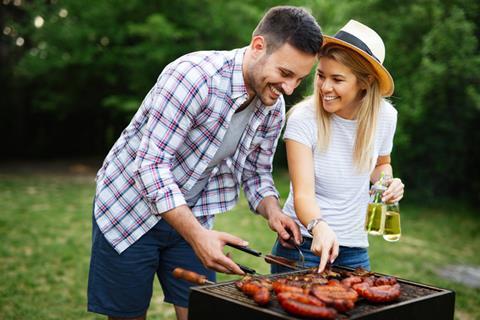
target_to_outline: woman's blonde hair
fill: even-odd
[[[359,172],[363,172],[371,170],[373,158],[373,151],[377,120],[382,99],[380,92],[378,79],[374,70],[369,62],[353,51],[336,45],[327,45],[320,50],[319,58],[329,58],[348,67],[356,77],[361,89],[362,98],[354,116],[357,122],[356,138],[353,153],[353,161]],[[331,114],[324,110],[321,97],[318,86],[318,76],[316,74],[314,84],[314,92],[313,97],[309,97],[305,100],[313,100],[315,106],[318,132],[317,145],[321,151],[327,151],[330,140],[330,122]],[[298,106],[300,107],[305,104],[301,102]]]

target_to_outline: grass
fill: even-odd
[[[0,181],[0,319],[105,319],[86,311],[86,287],[89,263],[91,230],[91,203],[94,191],[93,176],[68,175],[42,175],[1,173]],[[454,203],[438,206],[423,206],[419,204],[401,203],[403,236],[398,243],[389,243],[380,238],[370,238],[370,252],[373,270],[432,285],[456,290],[456,319],[480,319],[480,289],[473,289],[437,276],[437,269],[450,264],[464,264],[480,267],[480,256],[477,252],[480,246],[478,213]],[[216,229],[226,231],[247,239],[252,247],[263,252],[269,252],[275,237],[274,233],[270,232],[264,220],[248,212],[248,206],[243,198],[240,203],[231,213],[218,215]],[[156,285],[149,312],[149,319],[175,319],[173,308],[164,303],[160,286]],[[230,249],[236,261],[252,267],[261,273],[269,273],[269,266],[260,259]],[[288,177],[281,173],[276,180],[284,199],[288,192]],[[233,276],[219,275],[219,281],[237,279]]]

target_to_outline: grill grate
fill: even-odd
[[[407,310],[410,319],[431,318],[432,314],[437,314],[436,319],[453,319],[454,299],[454,292],[447,290],[433,287],[398,278],[402,292],[400,297],[396,302],[385,304],[371,304],[361,298],[355,303],[355,308],[344,314],[339,314],[338,319],[385,319],[387,314],[389,319],[405,319],[400,315],[405,314],[398,310]],[[285,312],[274,297],[268,307],[260,307],[250,298],[237,289],[234,281],[192,288],[189,319],[205,319],[205,316],[216,319],[216,315],[229,313],[228,309],[235,310],[235,315],[244,312],[243,316],[253,316],[268,319],[296,319]],[[292,274],[302,274],[308,272],[304,270],[272,275],[266,277],[272,279]],[[195,304],[206,303],[215,301],[215,308],[205,308]],[[203,317],[196,317],[196,313],[201,313]],[[209,314],[205,314],[204,309],[209,310]],[[338,270],[350,270],[341,268],[334,268]],[[204,297],[199,300],[199,295]],[[217,299],[212,300],[213,296]],[[395,317],[396,313],[399,317]]]

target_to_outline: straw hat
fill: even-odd
[[[388,97],[392,95],[394,90],[394,82],[388,70],[382,65],[385,57],[385,47],[382,39],[376,32],[367,26],[355,20],[351,20],[333,36],[324,36],[323,46],[330,44],[335,44],[349,48],[353,50],[369,61],[374,68],[379,78],[380,88],[381,94]]]

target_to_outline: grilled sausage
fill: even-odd
[[[332,300],[337,299],[350,300],[354,302],[358,299],[358,295],[355,290],[346,287],[341,285],[316,285],[311,288],[312,294],[321,300],[328,304],[330,299]]]
[[[280,301],[279,302],[283,309],[289,313],[298,316],[314,318],[331,319],[336,319],[337,313],[335,309],[303,303],[292,299],[285,299]]]
[[[252,297],[255,302],[256,303],[261,306],[267,305],[270,301],[271,299],[271,295],[269,290],[268,289],[268,288],[261,286],[254,294]]]
[[[295,301],[311,305],[321,306],[325,306],[325,303],[313,296],[308,294],[303,293],[289,292],[282,292],[277,295],[277,299],[280,303],[284,300],[291,299]]]
[[[351,276],[346,278],[341,281],[342,284],[348,287],[353,287],[354,284],[362,283],[363,282],[363,278],[358,276]]]
[[[400,285],[398,283],[393,285],[371,286],[364,290],[362,296],[370,302],[379,303],[391,302],[399,298],[401,293],[400,289]]]
[[[397,283],[397,279],[394,277],[386,276],[382,276],[384,277],[380,277],[375,280],[375,286],[389,285],[393,285]]]
[[[339,283],[331,282],[331,285],[316,285],[311,288],[311,293],[316,297],[326,303],[327,305],[332,307],[341,312],[344,312],[352,309],[354,305],[358,298],[358,294],[354,289],[350,288],[344,286]]]
[[[247,295],[252,297],[253,299],[257,304],[262,306],[267,304],[270,302],[271,296],[270,291],[265,287],[254,281],[249,281],[251,282],[246,282],[242,284],[241,290]]]
[[[363,297],[364,293],[364,291],[370,287],[370,284],[367,282],[363,282],[361,283],[355,284],[351,287],[357,292],[357,294]]]
[[[277,280],[272,283],[272,287],[275,293],[277,294],[281,292],[291,292],[304,293],[308,293],[309,289],[310,288],[301,288],[303,287],[288,284],[286,280],[284,279],[280,279],[278,280]],[[280,281],[283,280],[285,281]]]

